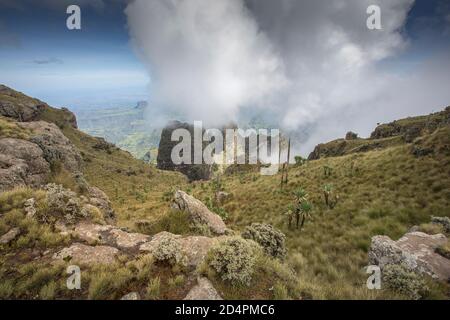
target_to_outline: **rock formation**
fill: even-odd
[[[194,225],[199,226],[205,225],[214,234],[221,235],[226,233],[226,226],[222,219],[216,214],[212,212],[200,201],[182,191],[177,190],[174,197],[173,208],[184,211],[188,213]]]
[[[170,123],[162,130],[157,159],[157,167],[163,170],[178,171],[186,175],[191,181],[198,180],[207,180],[210,178],[212,169],[211,165],[205,164],[194,164],[194,127],[186,123],[183,123],[176,121]],[[187,129],[191,134],[192,139],[191,142],[191,164],[174,164],[171,158],[172,149],[180,142],[171,140],[172,132],[177,129]]]
[[[420,274],[425,274],[444,281],[450,280],[450,260],[447,259],[435,252],[436,248],[446,243],[447,239],[443,234],[430,235],[420,232],[414,232],[406,234],[396,242],[386,236],[377,236],[373,237],[369,253],[369,264],[378,265],[382,269],[387,265],[396,264],[405,266],[410,270]]]

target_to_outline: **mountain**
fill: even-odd
[[[140,101],[134,107],[91,109],[81,109],[76,112],[80,129],[88,134],[104,138],[108,141],[129,152],[137,159],[143,159],[147,152],[152,150],[156,151],[159,143],[161,129],[153,128],[149,126],[149,122],[145,120],[146,109],[148,105],[146,101]],[[149,161],[156,162],[156,157],[147,160]]]
[[[134,157],[104,139],[94,137],[77,129],[77,120],[68,109],[58,109],[2,85],[0,94],[0,299],[184,299],[449,299],[450,262],[449,258],[450,206],[450,127],[446,121],[439,120],[437,125],[424,125],[423,119],[444,119],[448,109],[436,115],[396,121],[396,125],[362,142],[371,144],[374,140],[399,138],[396,142],[352,152],[352,148],[334,155],[319,153],[319,158],[289,166],[287,183],[280,185],[281,171],[275,176],[262,176],[256,171],[241,171],[215,175],[210,181],[190,181],[179,172],[163,171]],[[369,290],[366,285],[368,277],[365,267],[370,264],[381,269],[383,277],[381,290]],[[68,266],[80,266],[81,281],[79,290],[67,290]],[[420,133],[408,140],[402,137],[409,122],[420,128]],[[348,144],[359,142],[355,135],[347,135]],[[296,228],[297,213],[300,224]]]

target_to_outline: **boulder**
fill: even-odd
[[[358,138],[358,134],[351,131],[350,131],[346,133],[345,140],[356,140]]]
[[[140,296],[138,292],[132,292],[130,293],[129,293],[123,296],[120,300],[140,300]]]
[[[228,199],[229,199],[230,195],[229,193],[222,191],[218,191],[215,196],[216,196],[216,199],[217,203],[222,204]]]
[[[45,108],[46,104],[36,99],[30,98],[26,96],[21,93],[11,89],[3,85],[0,85],[0,115],[6,117],[12,118],[20,122],[25,121],[32,121],[36,120]]]
[[[85,264],[110,264],[114,263],[119,252],[119,250],[115,248],[108,246],[90,246],[79,243],[74,243],[69,247],[65,248],[58,252],[54,254],[53,259],[56,260],[61,260],[68,261],[76,263]]]
[[[102,210],[104,218],[108,221],[110,222],[114,221],[115,217],[115,213],[113,209],[110,201],[108,196],[100,189],[96,187],[90,187],[88,188],[89,198],[89,203],[97,207]]]
[[[16,237],[20,235],[20,229],[18,228],[14,228],[10,230],[7,233],[0,237],[0,244],[4,245],[7,244],[8,244],[13,241]]]
[[[180,129],[184,129],[190,132],[192,138],[191,145],[193,151],[194,149],[194,127],[189,124],[176,121],[171,121],[162,131],[158,150],[157,161],[157,168],[163,170],[178,171],[186,175],[191,181],[200,180],[207,180],[210,178],[212,170],[212,166],[208,164],[194,164],[194,153],[191,152],[190,164],[175,164],[172,160],[171,153],[172,155],[172,149],[180,142],[171,140],[173,131]]]
[[[36,202],[34,198],[30,198],[24,202],[24,210],[28,218],[29,217],[34,217],[37,211],[36,206]]]
[[[446,243],[447,239],[443,234],[430,235],[420,232],[414,232],[406,234],[396,242],[386,236],[376,236],[372,238],[372,242],[369,251],[369,264],[378,265],[383,269],[385,265],[398,264],[404,265],[410,270],[420,274],[425,274],[441,280],[446,281],[450,278],[450,260],[443,257],[435,252],[436,248]]]
[[[140,245],[150,240],[150,237],[146,235],[137,233],[130,233],[110,225],[102,225],[84,222],[77,224],[71,234],[89,243],[97,243],[114,247],[124,250],[138,249]]]
[[[59,162],[63,165],[65,169],[74,174],[80,172],[82,168],[82,157],[77,149],[55,124],[42,121],[19,123],[19,125],[23,128],[31,130],[33,133],[31,138],[31,142],[35,143],[42,149],[44,158],[51,164]]]
[[[19,139],[7,138],[3,139],[0,139],[0,192],[23,186],[38,187],[46,183],[51,171],[49,164],[45,159],[43,151],[39,147],[39,146],[31,142]]]
[[[156,250],[163,239],[167,238],[171,238],[177,242],[180,245],[181,253],[186,258],[187,266],[194,267],[198,266],[204,259],[210,248],[218,241],[216,238],[212,238],[201,236],[192,236],[184,237],[177,235],[165,231],[157,234],[150,241],[145,243],[140,246],[140,251],[151,253]]]
[[[199,277],[197,280],[197,284],[190,290],[184,299],[185,300],[223,300],[211,283],[208,279],[203,277]]]
[[[179,210],[185,211],[189,214],[192,221],[194,225],[206,225],[213,234],[220,235],[225,234],[227,230],[226,226],[221,217],[216,214],[212,212],[200,201],[182,191],[179,190],[175,192],[173,207]]]

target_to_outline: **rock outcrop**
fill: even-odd
[[[0,85],[0,115],[7,117],[12,118],[20,122],[25,121],[32,121],[37,120],[40,114],[42,113],[46,106],[46,104],[36,99],[30,98],[26,96],[21,93],[11,89],[3,85]]]
[[[197,280],[197,284],[190,290],[184,299],[185,300],[223,300],[222,298],[213,286],[211,282],[206,278],[200,276]]]
[[[31,139],[31,141],[37,145],[42,149],[44,157],[49,164],[60,162],[69,172],[73,173],[80,172],[82,168],[82,157],[77,149],[55,124],[42,121],[33,122],[19,123],[20,126],[33,132]]]
[[[186,175],[191,181],[198,180],[209,180],[213,166],[206,164],[194,164],[194,127],[186,123],[183,123],[176,121],[170,123],[162,130],[157,159],[157,166],[159,169],[173,171],[178,171]],[[173,163],[171,155],[173,148],[180,142],[171,140],[172,132],[178,129],[184,129],[189,131],[191,135],[191,158],[190,164],[177,164]]]
[[[108,223],[109,223],[115,220],[115,212],[112,207],[111,203],[108,196],[100,189],[96,187],[90,187],[88,188],[89,198],[90,204],[91,204],[97,207],[102,210],[104,218],[105,218]]]
[[[204,259],[210,248],[218,241],[217,238],[212,238],[201,236],[190,236],[184,237],[167,232],[164,231],[153,236],[151,240],[141,245],[139,249],[143,252],[153,253],[158,247],[163,240],[168,237],[172,239],[178,243],[181,251],[180,253],[186,258],[187,266],[194,267],[198,266]]]
[[[414,232],[406,234],[396,242],[386,236],[377,236],[373,237],[369,253],[369,264],[378,265],[383,269],[386,265],[398,264],[404,266],[410,270],[420,274],[425,274],[441,280],[446,281],[450,278],[450,260],[447,259],[435,252],[436,248],[446,243],[447,239],[443,234],[430,235],[420,232]]]
[[[31,142],[19,139],[6,138],[4,139],[0,139],[0,191],[4,191],[23,186],[38,187],[46,182],[50,173],[50,164],[45,160],[43,150],[35,144]]]
[[[2,244],[3,245],[8,244],[13,241],[16,237],[20,235],[20,229],[18,228],[14,228],[10,230],[5,234],[0,237],[0,244]]]
[[[371,139],[377,139],[398,136],[403,136],[406,142],[411,142],[416,138],[426,133],[430,133],[441,127],[450,125],[450,106],[443,111],[431,114],[427,116],[412,117],[377,126],[377,128],[371,133]]]
[[[53,259],[56,260],[71,261],[69,262],[84,264],[110,264],[114,263],[119,252],[117,248],[106,246],[98,245],[100,246],[90,246],[79,243],[73,243],[70,247],[62,249],[62,250],[54,254]]]
[[[75,226],[73,231],[69,232],[74,236],[89,243],[94,243],[111,246],[125,251],[128,250],[138,249],[140,245],[148,241],[150,241],[151,237],[143,234],[127,232],[117,227],[110,225],[102,225],[86,222],[81,222]]]
[[[227,230],[226,226],[222,219],[216,214],[212,212],[200,201],[182,191],[179,190],[175,192],[173,208],[183,211],[187,212],[189,214],[190,218],[195,226],[206,226],[213,234],[220,235],[225,234]]]

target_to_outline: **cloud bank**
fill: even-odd
[[[128,5],[126,12],[131,39],[151,78],[151,104],[156,108],[178,114],[188,121],[199,120],[215,125],[237,120],[241,111],[250,108],[256,113],[271,115],[271,121],[286,130],[300,130],[307,127],[308,131],[302,142],[302,150],[310,150],[314,144],[343,135],[346,130],[356,130],[365,136],[379,122],[407,115],[425,113],[449,103],[450,95],[442,85],[450,79],[448,58],[439,57],[439,63],[425,61],[422,65],[404,70],[397,64],[389,66],[383,63],[408,49],[408,39],[401,33],[414,0],[348,0],[344,1],[270,0],[135,0]],[[367,6],[378,4],[382,11],[382,30],[370,30],[366,28]]]

